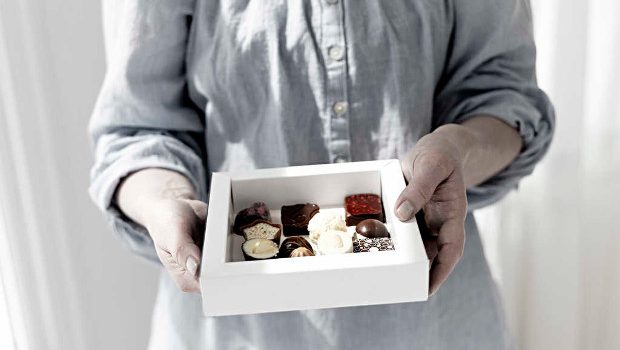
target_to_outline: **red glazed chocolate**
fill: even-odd
[[[373,194],[357,194],[348,196],[345,199],[346,221],[346,226],[355,226],[360,222],[367,219],[375,219],[384,222],[384,217],[380,195]]]

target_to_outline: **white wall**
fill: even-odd
[[[146,346],[150,324],[150,314],[156,291],[157,268],[130,255],[115,239],[87,195],[89,169],[92,163],[86,131],[89,116],[104,73],[104,56],[99,2],[75,0],[0,0],[0,38],[4,34],[5,55],[12,70],[0,78],[2,85],[11,87],[15,105],[10,106],[4,95],[5,116],[0,127],[13,128],[14,133],[24,132],[19,138],[1,140],[9,143],[13,150],[2,157],[13,157],[17,167],[8,169],[7,160],[3,158],[5,175],[21,183],[14,189],[3,188],[0,192],[12,207],[14,227],[26,226],[24,237],[33,232],[41,234],[40,241],[27,248],[17,243],[11,253],[17,270],[30,259],[41,259],[48,274],[46,295],[39,304],[42,309],[49,308],[56,318],[41,321],[41,328],[29,334],[31,346],[51,343],[52,348],[73,349],[140,349]],[[16,276],[16,287],[28,290],[36,288],[38,276]],[[72,337],[64,326],[79,330],[79,335]],[[11,232],[15,242],[23,242],[19,232]],[[36,217],[21,217],[20,210]],[[32,198],[17,198],[25,192]],[[22,191],[27,184],[32,190]]]
[[[495,271],[500,280],[508,317],[513,333],[523,349],[620,349],[620,254],[620,229],[618,225],[618,199],[620,195],[620,71],[620,23],[616,20],[620,15],[620,3],[616,0],[532,0],[539,53],[539,83],[550,95],[557,111],[556,135],[549,153],[533,175],[522,181],[518,192],[513,193],[497,206],[479,214],[488,214],[482,227]]]

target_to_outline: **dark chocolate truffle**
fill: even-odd
[[[385,225],[380,221],[373,219],[367,219],[360,222],[356,225],[356,233],[360,234],[367,238],[374,238],[389,237],[389,233]]]
[[[347,226],[354,226],[366,219],[375,219],[384,222],[384,215],[380,196],[375,194],[356,194],[345,197],[346,222]]]
[[[259,220],[247,225],[242,227],[241,230],[245,239],[248,240],[259,238],[264,239],[268,239],[273,241],[279,243],[281,235],[281,226],[270,222],[265,220]]]
[[[394,250],[394,246],[392,240],[389,238],[365,238],[359,237],[353,241],[353,253],[367,252],[382,251],[387,251]]]
[[[308,203],[306,204],[299,204],[287,206],[282,206],[281,211],[281,220],[283,227],[283,232],[285,236],[308,235],[308,231],[307,227],[310,220],[319,210],[319,205]]]
[[[285,239],[280,246],[279,253],[279,257],[285,258],[287,257],[291,257],[293,251],[299,248],[304,248],[312,252],[313,250],[311,245],[305,238],[298,236],[293,236]]]
[[[266,204],[262,202],[254,202],[251,207],[243,209],[236,215],[233,227],[233,232],[239,235],[243,235],[242,227],[243,227],[252,223],[259,220],[271,221],[271,217],[270,212]]]

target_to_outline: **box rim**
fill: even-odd
[[[333,164],[310,165],[281,168],[259,169],[240,172],[214,172],[211,180],[216,186],[211,187],[210,198],[218,198],[224,201],[221,206],[209,206],[203,251],[203,267],[200,275],[201,280],[258,274],[262,273],[277,274],[284,274],[294,272],[314,272],[338,269],[352,269],[369,268],[375,266],[393,266],[410,265],[426,261],[428,262],[416,222],[404,223],[397,220],[391,223],[397,232],[416,232],[406,244],[412,250],[404,249],[398,249],[393,252],[378,252],[374,254],[366,253],[362,255],[347,254],[343,255],[309,257],[304,260],[295,260],[295,266],[291,266],[289,261],[281,259],[245,262],[226,262],[226,252],[228,248],[228,237],[221,238],[209,236],[210,230],[221,230],[225,225],[228,230],[232,193],[232,182],[255,179],[263,179],[285,177],[295,177],[362,172],[367,171],[380,171],[380,177],[383,181],[386,170],[392,171],[393,176],[396,172],[396,166],[400,172],[400,161],[396,159]],[[391,181],[399,181],[404,189],[404,177],[397,176]],[[222,207],[229,207],[228,213],[221,213]],[[386,212],[386,217],[393,217],[393,212],[387,213],[388,209],[384,208]],[[395,198],[389,201],[394,202]]]

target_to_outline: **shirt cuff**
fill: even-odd
[[[90,195],[96,204],[105,214],[115,234],[130,251],[151,261],[159,262],[152,239],[144,227],[125,216],[113,202],[113,197],[118,186],[125,177],[136,171],[149,168],[160,168],[178,172],[187,178],[197,192],[198,198],[204,201],[206,197],[206,188],[203,164],[199,157],[188,147],[180,142],[169,137],[157,135],[125,149],[121,156],[103,167],[96,165],[92,173],[93,180],[89,190]]]
[[[532,173],[536,165],[547,151],[552,140],[555,120],[553,107],[545,94],[540,89],[533,102],[516,92],[499,90],[491,96],[486,95],[486,102],[471,110],[456,119],[455,123],[461,123],[470,118],[482,115],[494,117],[504,122],[517,130],[523,141],[523,146],[519,154],[512,163],[491,178],[480,184],[467,189],[468,207],[470,211],[495,203],[502,198],[510,191],[518,188],[519,180]]]

